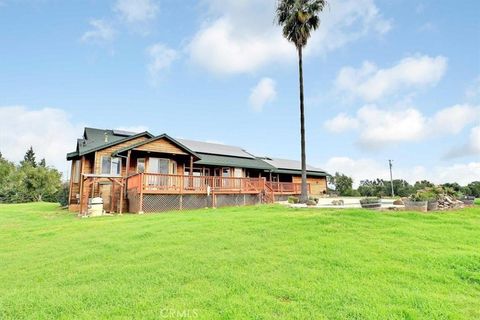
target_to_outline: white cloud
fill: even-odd
[[[67,152],[74,151],[76,139],[82,131],[83,126],[73,124],[70,120],[68,115],[64,110],[49,108],[34,110],[21,106],[7,106],[5,107],[0,107],[0,148],[3,155],[8,159],[16,162],[22,160],[27,149],[32,146],[37,155],[37,159],[45,158],[48,165],[52,165],[61,171],[66,171],[67,167],[66,156]]]
[[[294,47],[283,38],[280,27],[275,24],[275,1],[267,0],[204,0],[208,9],[206,17],[200,29],[195,35],[188,46],[190,60],[212,72],[219,74],[247,73],[257,70],[265,65],[287,61],[294,61],[296,55]],[[372,34],[385,34],[391,27],[391,23],[383,18],[379,12],[373,0],[332,0],[321,16],[322,21],[319,30],[315,31],[306,50],[306,54],[323,54],[339,48],[362,37]]]
[[[340,113],[335,117],[331,119],[326,121],[325,124],[326,129],[334,133],[339,133],[347,131],[358,128],[359,124],[359,121],[355,118],[351,117],[344,113]]]
[[[275,81],[270,78],[262,78],[256,86],[252,89],[251,94],[249,98],[249,102],[252,107],[257,111],[261,111],[266,104],[271,102],[275,99],[277,94]]]
[[[429,123],[430,131],[433,131],[435,133],[440,132],[452,134],[456,134],[460,132],[464,128],[468,125],[475,122],[480,121],[480,106],[462,105],[454,105],[454,106],[440,110],[433,116]]]
[[[418,110],[411,108],[405,110],[393,111],[387,111],[379,109],[374,106],[367,106],[362,108],[357,112],[357,116],[362,126],[359,141],[361,144],[371,148],[379,148],[385,146],[383,144],[417,140],[422,137],[426,121],[424,117]]]
[[[380,99],[388,95],[394,94],[402,90],[413,88],[419,88],[434,85],[442,78],[447,68],[447,59],[442,56],[432,57],[424,55],[417,55],[402,59],[395,65],[390,68],[380,69],[374,64],[370,62],[364,62],[361,68],[345,67],[341,69],[335,81],[336,87],[339,91],[348,93],[355,97],[359,97],[370,102]]]
[[[473,80],[471,84],[472,85],[469,85],[465,93],[466,97],[468,101],[476,101],[480,102],[480,76],[479,76]]]
[[[149,57],[150,61],[148,65],[148,70],[151,77],[154,82],[157,80],[161,72],[169,68],[174,61],[178,58],[178,54],[176,50],[172,49],[161,43],[157,43],[147,48],[147,53]]]
[[[480,156],[480,124],[479,126],[473,127],[470,131],[469,137],[468,141],[464,144],[459,146],[454,147],[445,154],[445,158],[449,159],[469,156],[473,156],[477,155]]]
[[[457,105],[440,110],[430,117],[426,116],[416,109],[411,107],[397,110],[387,110],[381,109],[374,105],[368,105],[358,109],[355,118],[342,113],[333,118],[325,122],[325,127],[330,131],[336,133],[352,130],[359,130],[359,138],[358,142],[362,146],[370,149],[374,148],[378,149],[394,143],[417,141],[428,138],[433,138],[444,135],[452,135],[460,133],[463,129],[472,124],[480,121],[480,106],[462,105]]]
[[[455,164],[448,166],[431,165],[427,166],[429,169],[422,165],[408,167],[397,165],[398,163],[394,162],[393,171],[393,175],[394,179],[404,179],[412,184],[416,181],[425,180],[425,179],[437,184],[451,182],[457,182],[463,186],[473,181],[480,179],[480,162],[462,163]],[[331,157],[323,167],[332,174],[339,172],[346,174],[354,179],[354,187],[358,187],[360,181],[367,179],[374,179],[378,178],[390,180],[388,161],[381,162],[371,159],[366,158],[362,159],[354,159],[347,157]]]
[[[129,23],[143,23],[154,19],[158,13],[159,7],[155,1],[151,0],[117,0],[113,10],[118,13],[122,19]]]
[[[107,43],[112,41],[115,37],[116,33],[114,29],[111,24],[103,20],[99,19],[92,19],[89,23],[92,29],[84,33],[81,38],[81,41],[89,43]]]

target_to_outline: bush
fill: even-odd
[[[316,205],[317,203],[318,205],[319,199],[311,196],[310,196],[308,200],[310,201],[314,201]]]
[[[70,183],[66,182],[64,183],[63,183],[60,189],[57,194],[57,198],[58,204],[59,202],[61,206],[64,207],[68,205],[69,188],[69,184]]]
[[[289,196],[288,199],[288,203],[295,204],[299,203],[299,198],[294,196]]]
[[[306,203],[308,207],[309,206],[316,206],[317,204],[318,203],[314,200],[309,199]]]
[[[414,194],[410,196],[410,200],[413,201],[429,201],[436,200],[437,198],[437,194],[434,192],[430,190],[427,190],[423,189],[425,190],[420,190],[418,191]]]

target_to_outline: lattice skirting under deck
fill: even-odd
[[[244,194],[231,194],[213,195],[209,196],[205,195],[170,195],[148,194],[143,194],[143,212],[159,212],[175,210],[182,210],[206,208],[215,206],[216,207],[255,205],[261,203],[260,195]],[[129,193],[129,208],[130,212],[139,212],[139,199],[132,194]]]

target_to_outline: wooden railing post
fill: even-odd
[[[180,193],[183,194],[184,190],[184,179],[182,176],[180,179]]]

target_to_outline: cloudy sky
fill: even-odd
[[[108,1],[0,0],[0,151],[9,159],[18,161],[30,145],[51,164],[63,171],[67,168],[65,153],[73,150],[84,126],[138,130],[148,129],[155,134],[167,133],[173,136],[239,145],[256,154],[299,159],[299,141],[297,62],[294,47],[282,38],[280,29],[274,24],[274,0],[114,0]],[[464,183],[480,178],[480,1],[414,0],[330,0],[328,9],[321,15],[322,24],[311,39],[305,53],[305,75],[308,163],[333,172],[339,171],[352,175],[357,183],[363,178],[388,177],[387,159],[394,159],[394,175],[413,181],[425,178],[436,182],[453,181]]]

